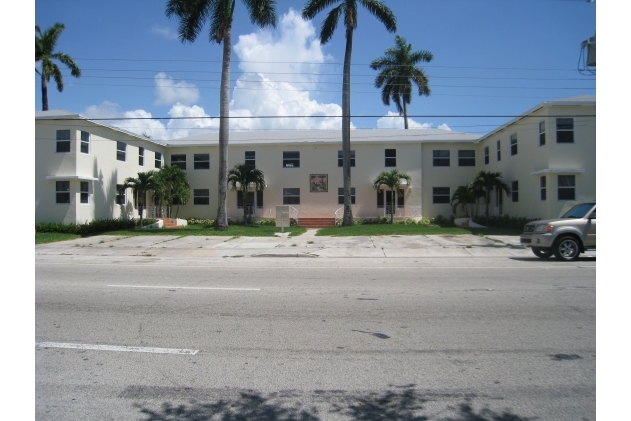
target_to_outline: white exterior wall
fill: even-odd
[[[502,214],[532,218],[556,217],[576,202],[596,199],[596,138],[595,99],[543,103],[482,138],[460,133],[432,130],[393,130],[351,131],[351,150],[355,151],[356,166],[351,168],[351,185],[356,191],[356,204],[352,206],[354,217],[362,219],[384,215],[384,208],[377,208],[377,193],[372,183],[379,173],[395,168],[413,178],[410,185],[405,187],[405,207],[397,210],[394,218],[451,217],[451,204],[433,204],[433,187],[450,187],[450,197],[458,186],[465,185],[481,170],[501,172],[509,188],[515,179],[519,184],[517,203],[504,194]],[[136,177],[138,173],[155,169],[155,152],[163,153],[163,164],[171,165],[172,154],[186,154],[186,172],[192,191],[188,205],[173,206],[173,217],[215,219],[218,206],[218,149],[217,133],[172,141],[163,145],[121,130],[101,125],[68,113],[68,120],[51,120],[44,117],[36,118],[36,172],[35,191],[36,221],[49,221],[82,223],[94,219],[138,216],[132,205],[131,189],[124,206],[115,204],[116,184],[122,184],[126,177]],[[275,206],[283,204],[283,188],[300,188],[300,205],[295,205],[299,218],[332,217],[343,206],[338,203],[338,188],[343,187],[342,168],[338,166],[338,153],[341,149],[341,134],[336,131],[298,131],[290,132],[231,133],[228,161],[228,168],[245,161],[245,151],[256,152],[256,166],[264,172],[266,183],[263,208],[256,210],[255,218],[275,217]],[[574,144],[561,144],[556,142],[556,118],[560,116],[574,117]],[[562,201],[557,198],[557,175],[575,175],[575,201]],[[55,184],[57,180],[70,180],[71,204],[55,204]],[[71,129],[71,153],[55,153],[56,130]],[[328,175],[328,192],[309,192],[310,174]],[[229,218],[242,219],[243,210],[237,208],[237,193],[229,189],[227,205]],[[450,150],[450,167],[433,167],[433,150]],[[283,151],[300,152],[300,168],[283,168]],[[475,166],[460,167],[458,161],[458,150],[475,150]],[[194,170],[194,154],[210,154],[210,170]],[[209,205],[194,205],[194,189],[209,189]],[[90,153],[80,153],[80,130],[91,132]],[[80,204],[80,183],[90,179],[90,204]],[[116,160],[116,140],[127,143],[126,162]],[[385,167],[385,149],[396,149],[396,167]],[[547,200],[540,200],[539,179],[544,174],[547,178]],[[546,123],[546,145],[539,146],[539,121]],[[511,155],[510,136],[517,134],[518,154]],[[145,166],[138,166],[138,147],[145,147]],[[499,214],[499,209],[493,194],[490,208],[491,214]],[[489,164],[484,164],[484,149],[489,146]],[[501,143],[501,160],[497,160],[497,140]],[[482,200],[479,212],[483,214],[485,205]]]

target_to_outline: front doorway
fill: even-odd
[[[384,216],[389,216],[392,214],[396,214],[396,208],[404,208],[404,190],[399,188],[396,200],[396,205],[395,203],[392,190],[377,190],[377,209],[384,209]]]

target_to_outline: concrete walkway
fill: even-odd
[[[223,258],[228,257],[265,257],[348,258],[464,257],[535,257],[529,249],[520,245],[518,236],[437,235],[401,236],[397,235],[387,236],[333,237],[316,236],[317,229],[309,229],[306,233],[295,237],[288,236],[264,237],[178,236],[173,235],[155,236],[138,236],[128,237],[103,235],[35,246],[35,255],[98,256],[131,256]]]

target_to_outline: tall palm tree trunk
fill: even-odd
[[[47,81],[45,76],[42,70],[41,82],[42,102],[42,111],[47,111],[48,109],[48,104],[47,85]]]
[[[231,24],[228,24],[223,35],[223,60],[221,80],[220,118],[219,133],[219,178],[218,200],[219,200],[216,224],[215,222],[216,229],[225,230],[228,226],[226,205],[228,185],[227,180],[228,145],[229,141],[229,103],[230,81],[231,40]]]
[[[408,124],[407,109],[407,105],[404,97],[403,100],[403,107],[404,123],[404,127],[405,129],[409,129]]]
[[[351,177],[350,154],[350,124],[351,120],[350,113],[350,74],[352,47],[353,32],[352,28],[347,28],[346,33],[346,46],[343,73],[342,114],[342,139],[343,161],[344,207],[343,226],[353,226],[353,218],[351,206]]]
[[[391,215],[391,224],[393,224],[393,220],[394,214],[396,207],[396,202],[397,198],[396,195],[396,191],[394,187],[392,189],[391,203],[391,207],[390,211]]]

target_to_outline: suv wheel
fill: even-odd
[[[543,259],[548,258],[552,256],[553,252],[551,249],[547,249],[535,247],[532,247],[532,252],[538,257]]]
[[[576,260],[580,253],[580,243],[573,237],[567,236],[559,239],[553,248],[554,255],[558,260],[569,261]]]

